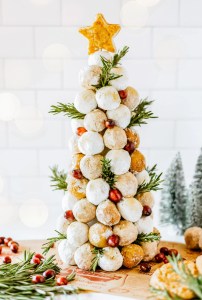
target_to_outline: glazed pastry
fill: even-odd
[[[115,126],[115,127],[106,130],[103,137],[105,146],[110,149],[114,150],[123,149],[127,142],[127,138],[125,133],[123,129],[119,127]]]
[[[94,260],[95,254],[92,253],[92,250],[95,248],[89,243],[85,243],[76,250],[74,255],[74,259],[78,267],[83,270],[89,271],[91,268],[93,258]]]
[[[66,239],[60,242],[58,246],[58,254],[65,267],[67,267],[71,265],[75,265],[74,256],[75,252],[77,248],[77,246],[73,244],[72,244]]]
[[[86,194],[86,188],[87,186],[88,180],[84,178],[82,179],[77,179],[70,175],[68,177],[68,190],[75,198],[80,199],[85,198]]]
[[[131,160],[130,156],[128,152],[122,149],[118,150],[111,150],[107,153],[106,158],[110,160],[112,173],[113,171],[115,175],[121,175],[127,172],[128,172],[129,168],[130,168]]]
[[[140,137],[138,133],[135,129],[131,128],[126,128],[125,131],[126,135],[128,140],[134,143],[135,148],[138,148],[140,144]]]
[[[99,133],[91,131],[87,131],[89,132],[86,132],[79,138],[78,145],[80,152],[86,155],[92,155],[101,153],[104,149],[104,144],[102,136]]]
[[[185,242],[188,249],[196,249],[196,250],[200,248],[199,246],[199,242],[200,238],[202,235],[202,228],[198,227],[192,227],[188,228],[185,232],[184,235]]]
[[[102,256],[100,258],[98,264],[102,270],[107,271],[116,271],[121,268],[123,262],[123,258],[118,248],[106,247],[105,249],[104,247],[104,252]]]
[[[105,200],[108,198],[109,192],[109,187],[108,183],[101,178],[97,178],[99,179],[90,180],[88,183],[86,190],[86,196],[87,198],[92,204],[97,205],[104,200]]]
[[[138,201],[141,201],[139,202],[143,205],[141,206],[146,206],[144,205],[151,207],[151,209],[154,205],[154,198],[152,193],[150,192],[145,192],[147,193],[138,194],[136,197]]]
[[[99,109],[95,109],[87,114],[86,115],[84,119],[84,127],[89,131],[101,132],[101,131],[105,129],[105,121],[107,120],[107,116],[106,115],[103,111]]]
[[[139,201],[134,198],[130,197],[132,198],[123,198],[117,205],[119,211],[122,217],[126,220],[133,222],[137,222],[141,217],[143,208]]]
[[[82,88],[92,90],[90,89],[94,90],[96,85],[100,82],[99,81],[101,73],[101,69],[99,66],[93,65],[91,66],[90,66],[81,70],[80,69],[79,76],[79,81]]]
[[[140,98],[138,93],[134,88],[129,86],[130,87],[127,87],[125,91],[126,91],[126,92],[127,97],[121,101],[125,105],[132,111],[135,109],[136,109],[140,102]]]
[[[63,211],[72,210],[75,204],[77,203],[78,199],[72,194],[68,191],[69,192],[65,192],[65,194],[62,199],[62,205]]]
[[[144,155],[140,152],[140,151],[136,150],[132,153],[131,158],[131,165],[130,167],[132,171],[136,173],[136,172],[140,172],[144,170],[146,167],[146,163]]]
[[[96,155],[87,155],[82,158],[80,162],[80,168],[82,173],[87,179],[92,180],[90,179],[95,179],[101,176],[102,170],[102,162],[103,156],[98,154]]]
[[[144,183],[147,183],[145,184],[149,183],[150,179],[150,178],[149,174],[147,170],[144,170],[136,174],[137,182],[138,180],[138,185],[140,185]]]
[[[152,232],[153,232],[153,220],[152,216],[146,216],[148,217],[143,217],[138,220],[136,224],[138,229],[138,233],[141,234],[141,233],[148,234]]]
[[[119,246],[125,246],[133,243],[137,238],[138,234],[138,230],[136,226],[132,222],[124,220],[121,220],[119,224],[115,225],[113,228],[113,232],[114,234],[119,236],[120,240],[119,241]]]
[[[73,135],[69,140],[68,142],[68,146],[71,152],[74,154],[80,153],[80,151],[78,147],[78,141],[79,137],[77,135]]]
[[[81,90],[76,96],[74,101],[74,105],[77,110],[81,113],[86,114],[93,110],[97,107],[97,103],[95,98],[95,94],[93,91],[89,90]]]
[[[119,176],[117,176],[115,186],[118,190],[122,193],[123,197],[132,197],[136,194],[138,185],[137,184],[137,180],[134,175],[130,172],[128,172]]]
[[[111,60],[112,56],[112,54],[111,53],[107,51],[103,51],[99,50],[94,53],[89,55],[88,60],[88,64],[89,66],[96,65],[102,67],[103,67],[102,60],[101,62],[101,57],[102,57],[108,60]]]
[[[92,245],[96,247],[102,248],[107,246],[108,245],[107,242],[108,237],[112,235],[113,233],[112,228],[103,224],[99,223],[96,223],[90,227],[89,232],[89,240]]]
[[[96,207],[86,199],[84,199],[86,198],[82,199],[75,204],[73,208],[73,214],[76,220],[80,222],[87,223],[91,221],[95,218],[96,214]]]
[[[114,87],[110,86],[106,86],[101,88],[96,92],[96,100],[99,108],[103,109],[104,110],[112,110],[117,108],[120,104],[121,100],[117,91]]]
[[[81,160],[84,156],[84,154],[80,153],[76,153],[78,154],[74,154],[72,157],[72,167],[73,171],[75,169],[80,169],[80,162]]]
[[[58,218],[56,224],[56,230],[63,234],[66,234],[67,228],[71,222],[64,217],[64,214],[61,214]]]
[[[115,204],[109,200],[104,200],[106,201],[102,201],[98,206],[96,210],[96,214],[97,220],[101,223],[105,225],[112,226],[119,223],[121,216]]]
[[[120,75],[122,76],[118,78],[111,81],[110,82],[110,83],[113,87],[119,91],[120,90],[125,90],[128,84],[128,79],[125,68],[121,67],[116,67],[111,70],[111,74],[112,73],[116,75]]]
[[[82,119],[72,119],[71,122],[71,128],[74,134],[76,135],[77,133],[77,129],[80,127],[84,127],[84,120]]]
[[[142,248],[144,252],[144,256],[143,261],[147,262],[153,260],[155,256],[158,252],[158,242],[156,241],[152,241],[154,242],[141,242],[140,245]]]
[[[114,120],[116,125],[124,129],[129,125],[131,118],[131,113],[127,106],[121,104],[116,108],[111,110],[107,110],[107,115],[108,119],[110,119]]]
[[[79,222],[75,221],[68,226],[67,231],[67,235],[69,243],[77,247],[81,246],[82,245],[88,241],[89,226],[86,224]]]
[[[123,265],[127,268],[132,268],[136,266],[143,260],[144,254],[143,250],[139,245],[133,244],[131,244],[127,246],[122,247],[121,253],[123,257]]]

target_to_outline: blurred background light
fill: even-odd
[[[56,43],[48,46],[44,49],[43,56],[43,63],[45,67],[48,71],[57,72],[59,72],[63,70],[63,68],[64,60],[69,59],[71,56],[70,49],[69,51],[68,47],[61,43]]]
[[[15,119],[15,124],[17,128],[22,135],[26,137],[32,137],[37,135],[43,128],[44,123],[44,119],[42,114],[36,107],[29,105],[31,106],[27,106],[21,107],[21,108]]]
[[[125,26],[139,28],[143,27],[146,25],[149,15],[149,13],[147,7],[139,4],[137,1],[131,1],[124,3],[121,9],[121,20],[123,25]]]
[[[20,206],[19,211],[19,216],[22,223],[28,227],[35,228],[42,226],[47,221],[48,215],[48,208],[43,201],[41,201],[37,199],[31,199],[26,201]]]
[[[1,225],[3,229],[6,224],[8,224],[13,223],[14,219],[14,211],[15,211],[14,207],[12,203],[9,203],[9,200],[7,198],[1,197],[0,198],[0,227]]]
[[[0,94],[0,120],[5,121],[9,121],[13,120],[19,111],[20,107],[20,102],[17,96],[11,93],[5,92],[4,92]]]
[[[138,4],[148,7],[151,7],[156,5],[162,0],[137,0]]]

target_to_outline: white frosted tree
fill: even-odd
[[[161,195],[160,210],[160,221],[162,225],[172,225],[176,229],[177,233],[182,234],[186,226],[186,208],[188,196],[187,187],[186,189],[183,167],[180,153],[177,153],[165,175],[164,182]]]
[[[202,227],[202,148],[196,164],[195,172],[192,184],[190,185],[189,194],[189,199],[187,203],[187,215],[186,213],[187,218],[186,219],[187,227],[197,226]]]

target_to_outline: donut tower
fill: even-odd
[[[146,168],[145,156],[139,151],[140,138],[136,129],[144,106],[140,99],[137,91],[132,87],[128,86],[126,72],[121,63],[121,59],[128,53],[128,47],[124,47],[121,51],[116,53],[112,38],[120,31],[120,26],[116,24],[108,24],[102,15],[98,14],[96,19],[92,26],[86,27],[79,30],[89,41],[89,49],[88,66],[80,71],[79,75],[80,89],[75,98],[74,103],[68,106],[66,113],[72,118],[71,123],[73,135],[69,142],[72,153],[72,166],[67,177],[67,190],[62,202],[62,206],[65,213],[59,218],[57,228],[61,233],[65,233],[67,238],[59,242],[58,251],[60,258],[65,266],[76,265],[81,269],[95,271],[97,267],[107,271],[115,271],[123,267],[132,268],[136,266],[142,261],[151,261],[157,253],[157,247],[159,239],[159,233],[153,226],[153,220],[152,209],[154,202],[153,196],[149,188],[154,175],[153,171],[149,172]]]

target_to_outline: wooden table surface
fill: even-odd
[[[121,296],[128,297],[133,299],[142,300],[146,300],[150,295],[149,288],[149,284],[150,278],[152,274],[162,264],[158,264],[151,262],[152,267],[150,273],[141,273],[138,267],[131,269],[122,269],[116,272],[107,272],[101,271],[91,272],[80,270],[76,266],[64,269],[57,255],[55,248],[52,248],[49,254],[56,254],[56,257],[62,269],[62,273],[67,274],[75,270],[77,275],[75,280],[73,284],[83,289],[90,291]],[[159,247],[166,246],[169,248],[176,248],[183,257],[189,260],[195,260],[198,255],[202,254],[201,252],[194,252],[187,249],[184,244],[177,243],[171,242],[161,242]],[[17,254],[13,254],[13,262],[17,261],[24,251],[29,249],[33,251],[41,253],[41,246],[44,241],[37,241],[32,240],[28,241],[20,241],[20,252]],[[0,264],[3,257],[6,253],[10,255],[10,250],[5,248],[3,252],[4,253],[0,258]]]

